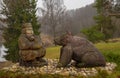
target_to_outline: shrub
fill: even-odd
[[[106,61],[113,62],[115,62],[117,65],[117,69],[116,67],[117,71],[120,71],[120,54],[110,53],[104,53],[105,58],[106,56]]]
[[[92,41],[93,42],[97,42],[105,39],[105,35],[99,31],[94,28],[96,27],[92,27],[90,28],[86,28],[81,31],[81,32],[87,36],[88,40]]]

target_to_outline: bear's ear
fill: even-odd
[[[66,31],[67,36],[68,35],[72,35],[73,34],[69,31]]]

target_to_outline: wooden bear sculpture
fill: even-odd
[[[61,36],[60,37],[55,39],[55,44],[62,46],[61,50],[60,57],[58,65],[58,67],[65,67],[72,61],[70,60],[74,60],[76,62],[75,65],[75,66],[80,67],[94,67],[101,66],[105,66],[106,62],[105,63],[105,58],[103,56],[99,51],[91,42],[84,38],[76,36],[72,36],[70,32],[68,33],[67,33]]]

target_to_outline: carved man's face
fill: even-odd
[[[24,33],[28,39],[32,41],[34,40],[34,34],[33,29],[31,23],[24,23],[22,27],[23,27],[22,31],[23,35]]]
[[[26,28],[26,35],[29,40],[32,41],[35,39],[33,35],[34,35],[32,27],[28,27],[30,28]]]
[[[26,35],[33,35],[34,34],[33,31],[32,27],[28,27],[30,28],[26,28]]]

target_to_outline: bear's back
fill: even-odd
[[[81,46],[89,44],[93,44],[91,43],[86,39],[81,37],[75,36],[73,36],[71,41],[71,45],[74,47]]]

